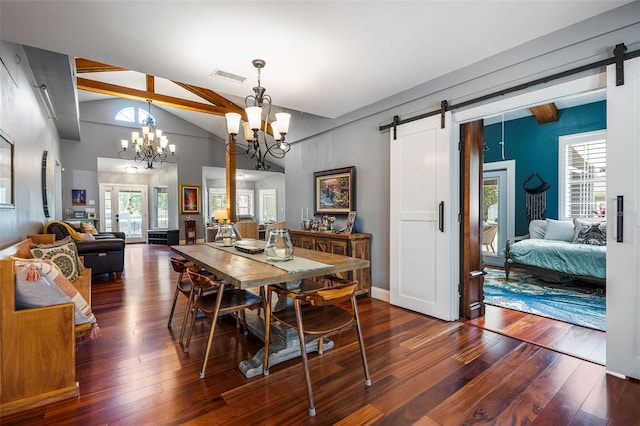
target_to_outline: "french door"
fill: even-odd
[[[452,195],[452,177],[455,173],[450,148],[450,112],[445,114],[445,127],[441,128],[441,117],[437,116],[405,124],[397,128],[397,139],[391,131],[390,168],[390,303],[448,321],[457,319],[457,293],[451,281],[455,279],[452,265],[453,259],[453,241],[457,236],[457,227],[451,218],[457,215],[456,197]]]
[[[118,185],[100,184],[100,196],[101,216],[100,229],[104,232],[112,232],[117,231],[125,233],[127,243],[142,242],[146,242],[146,232],[148,228],[148,200],[147,187],[143,185]]]

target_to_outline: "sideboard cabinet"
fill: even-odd
[[[371,234],[365,233],[354,233],[350,234],[318,231],[296,230],[290,230],[290,236],[294,246],[312,250],[370,260],[370,246]],[[369,295],[371,286],[371,268],[369,267],[345,273],[338,274],[343,278],[351,280],[358,280],[358,294],[362,294]]]

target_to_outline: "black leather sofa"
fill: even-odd
[[[119,278],[124,270],[125,233],[121,232],[111,232],[109,233],[99,233],[93,236],[94,240],[89,241],[74,239],[77,249],[79,255],[84,257],[84,265],[92,270],[92,275],[105,274],[105,273],[114,274]],[[69,236],[74,237],[69,229],[72,228],[76,235],[81,232],[74,222],[68,222],[50,221],[45,226],[46,233],[55,234],[57,240],[61,240]]]

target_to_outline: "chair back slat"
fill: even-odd
[[[346,284],[342,284],[329,287],[325,287],[315,290],[298,294],[297,298],[309,303],[314,306],[320,306],[339,303],[349,300],[355,293],[358,283],[357,281],[353,281]]]
[[[188,266],[185,260],[174,258],[170,258],[170,262],[174,271],[180,273],[181,273],[185,272]]]
[[[208,276],[201,273],[198,267],[191,267],[187,269],[188,275],[194,287],[201,289],[209,289],[213,287],[215,288],[220,286],[220,284],[214,280],[212,276]]]

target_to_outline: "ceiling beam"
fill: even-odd
[[[211,105],[184,99],[174,97],[160,94],[154,92],[135,89],[108,83],[100,82],[78,77],[77,80],[77,86],[78,90],[84,90],[102,94],[136,100],[145,102],[151,100],[158,104],[192,111],[216,115],[223,115],[230,111],[228,107]]]
[[[90,60],[81,58],[76,58],[76,73],[102,72],[123,71],[128,71],[128,69],[114,66],[95,61]]]

